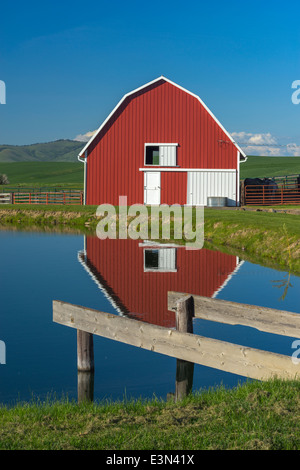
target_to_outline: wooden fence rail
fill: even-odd
[[[266,380],[272,377],[289,378],[295,378],[299,373],[299,366],[293,362],[291,357],[271,352],[265,351],[176,330],[146,323],[138,320],[119,316],[59,301],[53,301],[53,320],[58,323],[100,336],[173,357],[178,359],[259,380]],[[187,295],[171,292],[168,295],[169,310],[190,312],[189,315],[225,323],[246,325],[270,332],[299,338],[299,315],[291,313],[211,299],[193,295],[193,305],[183,309],[180,305],[182,301],[187,302]],[[189,324],[188,319],[185,324]]]
[[[81,205],[83,204],[83,192],[79,191],[69,192],[18,192],[12,193],[12,203],[15,204],[59,204],[63,205],[68,204],[68,205],[72,204]]]
[[[249,185],[244,187],[244,196],[242,200],[242,204],[251,205],[281,205],[300,204],[300,184],[291,184],[286,184],[276,188],[271,186],[269,187],[262,185]]]
[[[198,318],[221,323],[246,326],[258,329],[258,330],[274,334],[287,336],[295,338],[300,338],[300,314],[268,308],[238,303],[205,297],[193,295],[194,303],[194,316]],[[186,294],[175,292],[168,292],[168,309],[172,310],[176,309],[176,302]]]

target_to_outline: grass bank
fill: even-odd
[[[0,206],[0,228],[18,227],[19,229],[30,228],[39,228],[41,229],[58,227],[62,230],[66,228],[72,229],[77,229],[85,231],[90,226],[94,231],[97,224],[97,220],[95,216],[96,212],[97,206],[67,205],[25,205],[4,205]]]
[[[193,394],[178,403],[155,400],[145,401],[126,401],[118,403],[81,403],[55,402],[18,405],[12,408],[0,407],[0,450],[7,450],[77,450],[231,450],[296,450],[300,448],[299,422],[300,418],[300,382],[272,380],[267,382],[249,382],[229,390],[221,387]]]
[[[210,240],[217,245],[236,249],[245,254],[254,256],[263,260],[270,261],[282,268],[289,270],[296,274],[300,274],[300,216],[291,214],[278,212],[251,211],[208,210],[205,213],[205,236],[206,240]]]
[[[270,262],[277,266],[296,274],[300,274],[300,215],[281,212],[268,212],[261,210],[255,211],[210,209],[205,210],[205,241],[226,249],[234,249],[240,253],[263,261]],[[96,206],[23,205],[3,205],[0,209],[0,227],[37,227],[42,229],[46,227],[67,228],[72,228],[94,234],[98,220],[96,216]]]

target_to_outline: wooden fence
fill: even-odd
[[[274,190],[275,186],[253,185],[249,185],[244,187],[244,196],[242,204],[251,205],[296,205],[300,204],[300,185],[291,183],[286,183],[281,185],[283,186],[275,188]]]
[[[63,191],[61,192],[20,192],[12,193],[12,204],[58,204],[63,205],[67,204],[72,205],[83,205],[83,191]]]
[[[300,314],[265,308],[174,292],[168,292],[168,308],[176,313],[176,330],[146,323],[139,320],[119,316],[59,301],[53,301],[53,321],[63,325],[78,329],[78,371],[94,372],[94,362],[92,342],[93,334],[145,349],[177,358],[176,398],[180,398],[191,389],[194,363],[259,380],[266,380],[272,377],[276,377],[290,379],[298,376],[300,368],[291,357],[193,334],[192,317],[234,325],[243,325],[274,334],[300,338]],[[83,375],[85,382],[81,389],[87,390],[86,375]]]

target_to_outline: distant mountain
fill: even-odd
[[[19,146],[11,145],[0,145],[0,163],[35,161],[36,162],[77,162],[77,156],[86,143],[82,142],[70,140],[59,140],[54,142],[44,143],[39,143],[28,145]]]

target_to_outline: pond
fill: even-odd
[[[171,328],[175,326],[175,315],[167,309],[167,292],[171,290],[279,309],[299,313],[299,300],[300,278],[287,273],[247,262],[235,256],[213,250],[187,250],[183,247],[164,246],[158,247],[142,240],[101,240],[91,236],[50,233],[0,231],[1,268],[0,273],[1,299],[0,324],[0,340],[4,342],[6,351],[5,364],[0,364],[1,385],[0,390],[0,403],[11,405],[18,401],[29,401],[33,399],[62,398],[77,399],[77,337],[75,329],[58,324],[53,321],[52,300],[59,300],[119,315],[126,315],[151,323]],[[174,392],[176,373],[176,359],[95,336],[94,341],[95,370],[94,381],[94,401],[105,399],[120,400],[124,398],[165,398]],[[293,338],[264,333],[252,328],[233,326],[196,319],[194,323],[194,332],[205,336],[291,356]],[[193,391],[222,384],[230,388],[246,380],[246,378],[195,364],[193,382]]]

